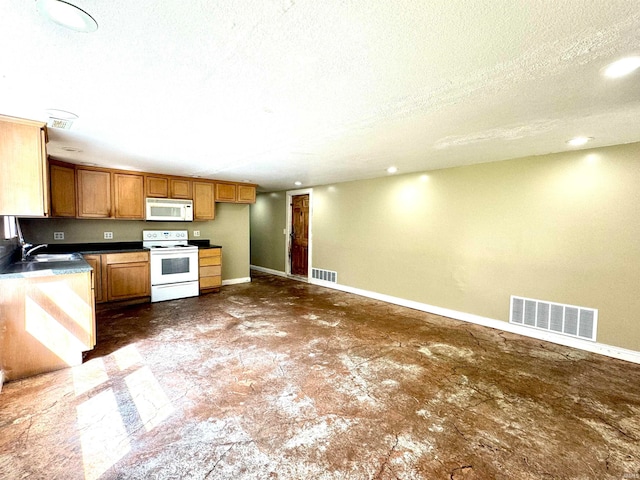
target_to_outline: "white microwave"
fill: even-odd
[[[167,199],[163,198],[146,198],[146,221],[193,221],[193,204],[192,200]]]

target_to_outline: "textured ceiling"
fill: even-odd
[[[567,139],[577,135],[595,137],[588,147],[640,141],[640,72],[615,80],[602,77],[601,68],[624,55],[640,54],[640,0],[448,0],[376,2],[360,0],[274,0],[166,1],[150,0],[68,0],[90,13],[100,25],[95,33],[76,33],[41,18],[33,0],[1,0],[0,11],[0,113],[46,121],[45,109],[58,108],[80,115],[69,131],[50,129],[49,155],[71,162],[258,183],[262,190],[292,189],[295,180],[306,186],[382,176],[390,164],[405,173],[568,150]]]

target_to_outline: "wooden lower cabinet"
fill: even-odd
[[[222,263],[222,248],[218,247],[199,249],[199,286],[201,294],[208,293],[214,291],[218,291],[222,283],[221,273]]]
[[[95,302],[100,303],[104,301],[103,289],[102,280],[103,276],[102,269],[102,256],[99,254],[88,254],[83,256],[85,260],[93,269],[92,274],[92,289],[94,293]]]
[[[5,372],[7,380],[15,380],[38,374],[81,364],[83,352],[92,349],[96,344],[95,325],[95,309],[91,287],[91,271],[77,273],[53,275],[25,278],[13,278],[0,280],[0,333],[0,368]]]
[[[140,300],[145,301],[151,295],[149,251],[133,252],[83,255],[85,259],[94,269],[94,287],[96,303],[119,301]]]

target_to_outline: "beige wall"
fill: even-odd
[[[286,227],[286,192],[274,192],[272,193],[258,195],[256,202],[251,208],[251,264],[283,272],[285,268],[285,237],[283,231]]]
[[[50,244],[67,243],[110,242],[102,237],[104,231],[113,231],[113,242],[142,241],[142,230],[167,229],[175,230],[188,229],[190,239],[209,239],[212,244],[221,245],[223,249],[223,265],[222,274],[223,280],[249,277],[249,205],[216,203],[216,220],[184,223],[174,222],[153,222],[118,220],[53,219],[19,219],[25,239],[31,243],[46,243]],[[65,241],[53,241],[53,234],[57,230],[65,233]],[[198,238],[193,236],[193,230],[199,230],[202,235]]]
[[[341,284],[508,322],[510,294],[599,309],[598,342],[640,351],[640,144],[627,145],[484,164],[369,180],[317,187],[313,191],[313,267],[336,270]],[[261,237],[252,230],[252,263],[284,271],[284,258],[278,267],[261,259],[274,257],[284,239],[277,238],[277,231],[260,230]],[[285,206],[277,213],[275,201],[261,194],[260,201],[269,203],[273,208],[266,209],[274,223],[284,222]],[[252,212],[252,226],[269,224],[269,220],[257,217],[257,203]]]

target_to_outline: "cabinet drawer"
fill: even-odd
[[[199,256],[200,258],[207,257],[213,257],[218,256],[218,258],[221,254],[221,249],[219,248],[209,248],[205,249],[200,249],[199,252]]]
[[[127,263],[134,262],[142,262],[149,261],[149,252],[136,252],[120,253],[108,254],[104,255],[107,264]]]
[[[221,265],[221,256],[213,256],[215,257],[210,257],[200,258],[200,266],[202,266]]]
[[[200,277],[216,276],[220,276],[221,274],[221,265],[216,265],[218,266],[201,266],[199,270],[199,273]]]
[[[221,280],[221,276],[214,276],[212,277],[208,277],[200,278],[200,289],[212,288],[221,286],[222,282]]]

